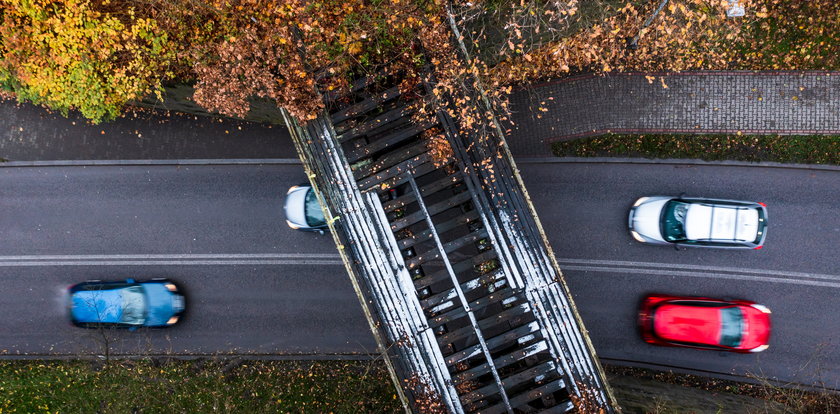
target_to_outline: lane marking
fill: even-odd
[[[252,253],[248,254],[160,254],[66,255],[20,255],[0,256],[0,267],[75,266],[167,266],[252,265],[343,265],[340,256],[335,253]],[[729,267],[609,260],[558,258],[558,263],[563,270],[682,276],[687,277],[756,281],[840,288],[840,275],[815,274],[764,269],[745,269]]]
[[[648,274],[670,276],[679,276],[701,278],[712,278],[736,280],[757,281],[792,284],[840,288],[840,283],[836,283],[824,281],[793,278],[758,276],[739,274],[715,273],[673,270],[665,270],[645,268],[621,267],[585,266],[579,266],[571,265],[569,266],[561,266],[561,270],[572,270],[602,272],[627,273],[636,274]]]
[[[24,262],[4,262],[0,263],[0,267],[71,266],[142,266],[165,265],[342,265],[341,260],[298,259],[300,260],[217,260],[175,261],[46,261]]]
[[[296,158],[267,158],[265,159],[253,158],[247,159],[182,159],[160,160],[70,160],[44,161],[16,161],[0,162],[0,168],[43,167],[83,167],[106,166],[215,166],[238,165],[302,165],[300,159]]]
[[[0,261],[9,260],[87,260],[110,259],[114,260],[127,259],[272,259],[305,258],[338,259],[341,257],[336,253],[260,253],[256,254],[120,254],[106,255],[102,254],[96,255],[24,255],[0,256]]]
[[[32,255],[0,256],[0,267],[70,266],[137,266],[160,265],[340,265],[344,264],[337,253],[280,253],[272,254],[265,254],[150,254],[146,255],[132,254],[102,255]]]
[[[680,166],[689,165],[713,167],[741,167],[785,169],[823,170],[830,171],[840,171],[840,166],[836,165],[782,163],[768,162],[724,161],[707,161],[695,159],[658,159],[636,158],[602,157],[514,157],[514,161],[519,165],[526,164],[536,165],[543,164],[620,164],[631,165],[635,164],[661,166]]]
[[[708,266],[684,264],[675,264],[652,262],[644,262],[590,259],[581,259],[557,258],[558,264],[566,263],[571,264],[594,265],[624,267],[641,267],[662,268],[678,270],[686,269],[715,272],[767,275],[779,276],[793,278],[822,279],[840,281],[840,275],[834,275],[787,271],[728,267]],[[561,266],[561,271],[564,267],[565,266]]]

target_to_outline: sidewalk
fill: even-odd
[[[0,158],[13,161],[56,160],[106,160],[183,159],[298,158],[285,126],[264,124],[146,109],[128,112],[116,121],[92,125],[76,113],[66,118],[56,112],[51,112],[33,105],[0,100]]]
[[[707,133],[840,134],[840,72],[687,72],[678,74],[650,74],[630,73],[605,76],[585,75],[544,83],[514,93],[511,99],[515,125],[507,139],[513,154],[520,157],[551,156],[550,142],[606,133]],[[0,158],[17,161],[38,160],[298,158],[286,129],[282,126],[148,110],[128,114],[116,121],[93,126],[75,114],[68,118],[28,104],[19,105],[12,101],[0,101]],[[651,84],[645,76],[656,76]]]
[[[550,156],[550,142],[609,133],[726,133],[765,134],[840,134],[840,72],[730,72],[687,72],[676,74],[655,73],[651,74],[625,73],[606,76],[586,75],[535,85],[531,88],[515,92],[511,98],[515,127],[507,139],[514,156]],[[656,76],[650,83],[646,76]],[[538,111],[541,105],[547,112]]]

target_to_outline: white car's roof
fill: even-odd
[[[721,205],[691,204],[687,212],[685,222],[685,230],[687,239],[696,240],[732,240],[750,242],[756,240],[759,224],[758,210],[751,208]]]

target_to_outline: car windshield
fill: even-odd
[[[320,205],[314,191],[311,187],[306,193],[305,202],[305,216],[308,226],[313,227],[318,227],[326,224]]]
[[[720,344],[724,346],[733,347],[740,345],[742,337],[743,317],[741,310],[736,307],[729,307],[721,309],[721,333]]]
[[[681,241],[686,239],[685,225],[685,218],[690,204],[680,201],[672,200],[665,204],[661,221],[661,232],[666,241]]]
[[[122,289],[122,314],[120,322],[132,325],[141,325],[145,322],[146,306],[146,301],[143,288],[139,286],[133,286]]]

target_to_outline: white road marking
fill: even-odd
[[[683,277],[710,278],[764,282],[779,283],[840,288],[840,275],[811,274],[799,272],[790,272],[774,270],[744,269],[722,267],[642,262],[579,259],[558,259],[561,270],[567,270],[659,275]]]
[[[146,254],[84,255],[34,255],[0,256],[0,267],[43,266],[136,266],[159,265],[293,265],[342,265],[339,254],[333,253],[267,253],[265,254]]]
[[[840,281],[840,275],[834,275],[811,273],[761,269],[709,266],[695,265],[676,263],[643,262],[627,261],[604,260],[586,259],[579,259],[557,258],[562,270],[564,264],[576,264],[627,267],[641,267],[666,268],[680,270],[687,269],[714,272],[736,273],[749,274],[770,275],[795,278],[823,279]]]

